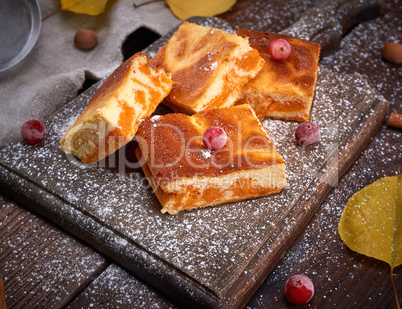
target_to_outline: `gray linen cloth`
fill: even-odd
[[[19,63],[13,67],[0,73],[0,147],[20,137],[20,127],[25,121],[36,118],[43,121],[64,104],[74,98],[85,80],[86,75],[92,78],[99,79],[107,76],[123,62],[123,56],[121,50],[122,44],[127,36],[142,26],[162,35],[181,23],[171,12],[164,2],[157,2],[138,8],[134,8],[133,3],[139,4],[147,0],[109,0],[105,12],[97,16],[93,16],[63,11],[58,13],[43,21],[38,41],[30,53]],[[98,36],[98,44],[92,51],[80,50],[74,46],[74,36],[76,31],[83,28],[94,30]],[[43,18],[58,9],[60,5],[59,0],[38,0]]]

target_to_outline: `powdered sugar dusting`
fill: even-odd
[[[8,257],[0,261],[0,268],[4,281],[13,282],[14,286],[7,290],[7,304],[9,308],[21,306],[30,307],[36,306],[41,307],[52,307],[69,297],[72,288],[78,288],[87,278],[104,265],[105,259],[75,239],[67,236],[51,225],[44,223],[42,219],[25,210],[14,211],[18,208],[12,203],[8,204],[2,203],[3,214],[10,214],[13,219],[14,224],[9,224],[10,220],[0,220],[0,228],[2,232],[0,239],[0,249],[2,253],[8,252]],[[34,235],[45,235],[49,242],[38,243]],[[21,296],[13,295],[12,291],[25,294],[25,304],[21,303]],[[37,293],[38,285],[46,293],[47,299]],[[34,258],[36,263],[31,263]]]
[[[211,151],[207,149],[203,149],[205,150],[202,150],[202,156],[205,158],[210,158],[211,156]]]
[[[322,135],[320,143],[309,148],[298,147],[294,140],[293,133],[298,123],[275,120],[266,120],[262,123],[274,141],[280,153],[287,160],[288,185],[281,193],[254,200],[250,200],[182,213],[176,216],[164,215],[160,213],[160,206],[137,164],[126,162],[130,166],[129,171],[83,164],[64,154],[59,148],[59,141],[73,118],[80,114],[86,105],[88,97],[81,97],[70,104],[46,124],[48,129],[48,135],[43,144],[34,148],[20,141],[0,151],[3,164],[32,180],[69,203],[76,209],[92,217],[105,226],[109,227],[125,237],[116,242],[116,249],[136,243],[207,286],[214,280],[212,288],[225,289],[243,271],[239,267],[244,259],[250,259],[259,248],[260,244],[293,206],[293,202],[302,194],[312,180],[326,170],[316,168],[326,164],[328,157],[336,148],[338,140],[348,134],[352,123],[358,122],[363,115],[359,112],[344,112],[353,110],[356,104],[365,104],[374,96],[364,79],[353,76],[333,74],[324,70],[320,74],[311,118],[321,127]],[[221,261],[232,261],[225,271],[226,280],[221,280]],[[285,221],[286,230],[291,228],[295,222]],[[285,232],[281,241],[287,241]],[[354,88],[346,91],[345,87]]]
[[[214,63],[213,61],[209,67],[204,67],[204,70],[207,71],[212,71],[216,69],[218,65],[216,61]]]
[[[98,277],[91,284],[82,294],[80,294],[77,300],[69,306],[70,309],[77,308],[81,308],[81,298],[88,307],[86,308],[109,308],[109,306],[123,308],[167,308],[177,308],[175,305],[148,286],[134,277],[122,268],[114,264],[112,264]]]
[[[328,56],[321,60],[321,66],[336,72],[352,73],[359,72],[368,72],[371,86],[379,93],[383,95],[388,101],[397,108],[397,112],[401,113],[400,104],[400,98],[402,94],[402,70],[400,66],[396,65],[390,65],[387,61],[382,58],[381,53],[382,48],[385,43],[391,41],[402,44],[402,39],[400,35],[402,32],[402,21],[398,9],[400,9],[400,1],[396,0],[386,3],[391,8],[386,11],[383,17],[359,25],[341,41],[341,49]],[[394,76],[392,80],[387,77]]]
[[[340,183],[335,187],[324,201],[319,210],[293,248],[289,250],[283,260],[268,277],[247,308],[255,308],[256,304],[260,307],[282,307],[283,301],[279,296],[283,296],[283,287],[287,278],[294,274],[302,272],[309,276],[316,284],[320,285],[320,295],[324,294],[325,300],[317,300],[316,306],[333,307],[343,304],[350,307],[354,305],[362,306],[361,301],[355,296],[360,295],[359,291],[351,291],[350,287],[356,285],[356,275],[360,278],[364,279],[369,263],[363,255],[355,256],[343,246],[337,231],[339,219],[347,201],[353,194],[381,177],[397,175],[402,172],[400,163],[402,156],[402,149],[401,145],[402,135],[401,130],[391,128],[383,126],[369,147],[361,155],[358,160],[347,172]],[[384,43],[390,41],[402,43],[398,34],[402,33],[402,20],[400,16],[400,0],[386,1],[385,13],[379,18],[362,23],[345,36],[341,42],[341,50],[337,51],[321,60],[321,67],[337,72],[350,73],[363,73],[367,75],[369,84],[379,93],[385,97],[390,104],[389,111],[402,112],[400,101],[402,94],[402,71],[400,66],[390,64],[381,57],[381,50]],[[369,298],[365,299],[364,306],[370,308],[375,308],[379,306],[395,306],[391,291],[387,293],[377,287]],[[377,280],[388,280],[388,275],[377,273],[379,268],[375,268],[371,270],[378,275]],[[347,295],[348,299],[340,303],[340,295]],[[341,270],[339,276],[333,272],[335,268]],[[343,100],[349,105],[350,100]],[[365,288],[370,289],[366,282]],[[346,110],[353,112],[350,107]]]
[[[159,120],[161,116],[159,115],[155,115],[151,117],[150,120],[152,122],[158,121]]]
[[[299,17],[299,15],[312,7],[316,4],[323,2],[319,0],[306,2],[293,0],[287,1],[276,0],[264,1],[258,0],[260,1],[254,1],[250,3],[246,14],[237,14],[235,10],[230,21],[239,28],[249,29],[263,31],[278,32],[293,24]],[[232,15],[229,11],[227,14]]]

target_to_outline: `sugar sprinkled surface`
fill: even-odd
[[[399,12],[394,9],[388,9],[382,18],[377,19],[357,25],[350,34],[344,37],[341,43],[341,49],[326,57],[320,61],[321,66],[335,72],[351,73],[360,72],[373,72],[369,77],[371,86],[379,93],[384,95],[387,100],[393,105],[395,101],[396,108],[402,94],[402,70],[401,66],[395,65],[391,65],[381,57],[381,51],[384,44],[389,41],[396,42],[402,44],[400,33],[402,33],[402,24]],[[400,9],[400,1],[396,0],[387,3],[388,6]],[[393,82],[389,82],[388,76],[394,76]]]
[[[326,300],[325,305],[335,307],[339,304],[339,291],[350,298],[342,304],[350,306],[362,306],[360,298],[351,299],[360,292],[350,291],[350,287],[355,285],[355,274],[361,278],[366,279],[368,261],[363,255],[356,257],[342,245],[337,232],[339,219],[347,201],[353,194],[381,177],[397,175],[402,172],[401,167],[402,149],[401,145],[402,135],[401,130],[389,128],[384,125],[369,147],[362,153],[356,163],[352,165],[340,183],[336,184],[313,219],[292,248],[288,251],[283,260],[270,274],[247,308],[264,307],[275,307],[282,308],[283,287],[288,277],[301,271],[308,275],[315,282],[322,283],[325,287],[320,286],[321,294],[325,293]],[[397,35],[402,33],[402,20],[400,16],[400,0],[386,1],[385,13],[382,17],[365,22],[358,25],[341,40],[341,49],[324,58],[320,62],[322,68],[341,73],[367,73],[369,83],[376,92],[384,96],[390,104],[390,111],[402,112],[400,101],[402,94],[402,67],[387,63],[381,56],[381,50],[384,43],[390,41],[402,43]],[[392,292],[370,288],[366,283],[365,288],[370,289],[373,297],[365,300],[364,306],[373,308],[379,305],[381,299],[388,296],[392,297]],[[345,275],[334,276],[333,269],[338,269]],[[379,272],[376,280],[385,280]],[[370,271],[375,273],[379,270],[377,266]],[[391,300],[388,304],[395,305]],[[334,294],[338,300],[333,299]],[[324,284],[331,281],[330,285]]]
[[[9,203],[3,199],[0,199],[0,207],[3,213],[9,214],[13,218],[13,224],[10,224],[10,219],[3,217],[0,223],[0,229],[2,233],[0,237],[0,251],[6,252],[13,258],[6,258],[0,261],[1,274],[6,284],[11,281],[21,289],[15,292],[15,286],[6,289],[7,303],[10,308],[25,305],[22,303],[16,303],[18,296],[11,292],[27,294],[23,301],[30,301],[29,305],[35,305],[41,307],[51,307],[69,297],[72,288],[77,289],[88,277],[99,269],[104,263],[104,258],[73,238],[67,236],[51,225],[46,223],[40,218],[26,210],[17,210],[17,206],[13,203]],[[35,235],[46,235],[47,242],[38,243]],[[49,296],[43,299],[37,292],[37,285]],[[36,263],[32,264],[32,259],[36,259]],[[65,267],[67,262],[70,267]]]
[[[238,28],[242,28],[263,31],[278,32],[290,26],[301,13],[324,1],[322,0],[316,0],[307,2],[294,0],[286,1],[276,0],[264,1],[261,0],[257,1],[253,1],[253,5],[247,10],[247,15],[234,13],[231,22],[237,25]],[[281,10],[280,14],[276,14],[278,6]]]
[[[210,158],[211,156],[211,151],[207,149],[203,150],[202,151],[202,156],[205,158]]]
[[[182,213],[176,216],[161,215],[159,204],[138,166],[126,171],[118,171],[112,168],[81,164],[75,159],[64,154],[59,147],[59,141],[74,117],[78,116],[87,104],[88,96],[82,96],[68,105],[47,123],[48,135],[43,145],[34,148],[20,141],[0,151],[1,163],[30,179],[71,204],[77,210],[86,214],[125,237],[116,242],[116,249],[134,242],[207,286],[214,282],[218,289],[223,289],[244,270],[239,267],[244,259],[249,259],[258,251],[259,245],[271,232],[293,206],[295,201],[315,178],[324,171],[316,168],[324,163],[340,139],[348,134],[352,123],[360,121],[361,113],[348,112],[357,104],[366,104],[373,96],[365,80],[357,76],[334,74],[323,69],[320,74],[311,118],[322,128],[322,137],[319,144],[306,148],[298,146],[294,140],[293,133],[298,123],[275,120],[264,120],[263,125],[274,141],[280,153],[287,162],[288,185],[281,193],[254,200],[250,200]],[[221,280],[221,261],[232,261],[225,271],[226,280]],[[294,222],[285,222],[285,230],[291,229]],[[345,92],[345,87],[354,88]]]
[[[88,307],[86,308],[111,308],[109,306],[121,308],[162,308],[166,309],[171,308],[177,308],[177,307],[150,287],[138,280],[122,268],[114,264],[108,266],[104,272],[91,283],[90,289],[85,290],[82,294],[80,294],[76,301],[69,306],[70,309],[81,308],[81,298]]]
[[[161,116],[159,115],[155,115],[151,117],[150,121],[153,122],[154,122],[160,119]]]
[[[372,147],[364,152],[363,156],[368,158],[368,162],[364,167],[363,171],[359,170],[359,167],[353,167],[349,173],[354,181],[349,186],[345,185],[341,188],[334,188],[335,192],[327,202],[320,207],[325,211],[319,215],[339,218],[342,208],[342,204],[334,195],[340,194],[344,195],[342,201],[346,201],[347,197],[367,183],[367,179],[374,180],[378,177],[385,176],[385,174],[373,174],[374,165],[382,164],[378,158],[382,157],[386,154],[392,153],[394,161],[400,158],[400,149],[396,148],[400,146],[401,132],[386,130],[383,128],[380,134],[387,137],[384,141],[378,142]],[[377,25],[374,28],[371,21],[368,28],[373,30],[373,33],[368,33],[370,43],[374,41],[375,48],[371,44],[366,44],[367,38],[359,40],[361,33],[367,33],[362,31],[363,27],[358,26],[352,33],[345,38],[344,42],[348,41],[348,44],[343,43],[344,50],[322,60],[321,63],[322,67],[331,69],[337,72],[351,72],[349,73],[364,71],[358,68],[373,63],[362,58],[356,57],[357,55],[350,51],[355,46],[354,42],[360,46],[355,50],[360,50],[362,46],[366,45],[371,51],[363,53],[369,57],[373,52],[378,58],[378,49],[375,49],[381,47],[381,40],[396,39],[394,34],[401,33],[400,18],[395,20],[395,29],[384,29],[384,31],[374,31],[383,27],[379,20]],[[275,277],[279,274],[282,276],[281,269],[285,268],[290,275],[295,260],[305,261],[310,255],[306,254],[313,246],[311,243],[329,230],[317,225],[315,220],[311,229],[306,233],[304,237],[290,253],[286,256],[284,261],[277,270],[272,273],[270,277],[278,281],[286,279],[282,277]],[[269,9],[263,10],[254,9],[246,16],[239,16],[236,22],[240,27],[261,30],[272,27],[266,31],[279,31],[288,26],[286,18],[277,17],[281,20],[275,20],[275,16],[272,16]],[[386,98],[391,102],[396,102],[401,93],[401,78],[395,78],[397,85],[395,92],[389,89],[394,86],[383,82],[384,74],[392,74],[398,77],[401,71],[400,69],[390,68],[381,64],[375,63],[375,67],[380,67],[378,76],[370,76],[373,87],[383,93],[387,93]],[[264,121],[264,126],[276,135],[276,140],[284,139],[276,126],[278,121]],[[66,192],[67,200],[78,202],[80,195],[86,190],[82,190],[82,192],[78,194],[74,192]],[[315,252],[315,254],[324,255],[331,257],[333,254],[329,248],[321,248],[321,252]],[[20,164],[16,162],[14,168],[23,169],[29,167],[26,161]],[[284,4],[284,12],[288,9],[286,6],[288,2],[290,10],[295,7],[294,1],[289,1]],[[317,271],[314,267],[314,261],[310,261],[311,269],[311,274],[315,275]],[[260,5],[269,5],[271,4],[263,1],[256,1],[255,9]],[[103,211],[108,214],[115,208],[107,205]],[[28,148],[26,148],[20,152],[20,159],[26,155]],[[69,178],[74,181],[81,177],[77,172],[75,175]],[[335,241],[336,235],[334,225],[331,230],[335,232],[329,236]],[[187,231],[191,231],[193,224],[187,224],[185,227]],[[225,245],[222,250],[225,252],[230,252],[229,246]],[[73,121],[66,121],[71,123],[76,119],[76,114],[69,115]],[[119,272],[114,269],[109,273],[116,274]],[[384,38],[385,34],[393,36],[390,38]],[[100,185],[93,183],[94,187],[100,188]],[[65,130],[64,124],[58,129]],[[81,164],[77,163],[76,168],[81,168]],[[261,303],[263,303],[264,296],[261,294]],[[328,108],[327,111],[331,112],[333,108]],[[329,224],[333,225],[335,221],[332,220]],[[353,32],[360,35],[353,36]],[[359,268],[359,263],[354,266]],[[254,21],[260,19],[260,23]],[[300,2],[296,5],[303,5]],[[390,140],[395,142],[390,144]],[[46,183],[45,178],[42,182]],[[210,26],[207,22],[206,26]],[[395,169],[395,173],[399,172]],[[348,49],[345,53],[345,48]]]

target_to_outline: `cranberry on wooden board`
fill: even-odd
[[[295,132],[295,138],[298,143],[303,146],[309,146],[314,144],[318,142],[321,136],[320,128],[315,123],[311,122],[305,122],[300,124],[297,128]]]
[[[24,140],[29,144],[33,145],[41,143],[45,137],[46,131],[45,125],[39,120],[35,119],[33,119],[24,123],[21,128],[21,135]]]
[[[310,278],[304,275],[297,275],[290,277],[287,281],[285,285],[285,294],[287,299],[292,303],[298,305],[302,305],[308,303],[312,298],[314,294],[314,286]]]

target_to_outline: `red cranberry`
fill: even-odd
[[[206,148],[207,148],[212,151],[214,151],[220,149],[225,146],[225,145],[227,141],[227,136],[226,132],[222,128],[215,126],[211,126],[204,132],[203,137],[203,142]]]
[[[303,146],[309,146],[314,144],[319,141],[321,135],[319,127],[314,123],[312,122],[305,122],[300,124],[297,128],[295,132],[295,138],[298,143]]]
[[[42,142],[44,138],[46,133],[46,129],[44,124],[39,120],[34,119],[26,122],[22,125],[21,130],[21,135],[24,140],[28,143],[32,145],[38,144]]]
[[[269,47],[269,51],[272,58],[272,59],[281,61],[286,59],[290,55],[291,49],[291,47],[289,43],[284,39],[279,38],[271,42],[270,46]]]
[[[311,280],[307,276],[303,275],[296,275],[289,278],[286,283],[285,288],[285,294],[287,299],[292,303],[298,305],[302,305],[308,303],[312,298],[314,294],[314,286]]]

